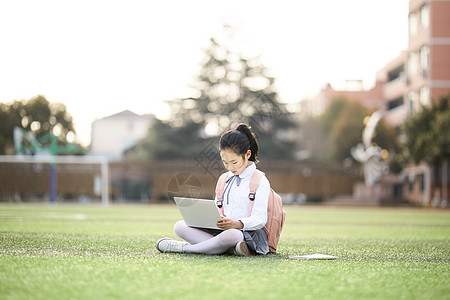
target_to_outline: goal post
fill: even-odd
[[[63,156],[41,155],[29,156],[31,155],[0,155],[0,164],[46,164],[53,165],[72,164],[81,164],[100,165],[101,187],[101,204],[106,205],[110,204],[109,193],[109,162],[106,157],[89,155],[83,156]],[[54,174],[50,174],[50,180],[53,181],[49,183],[50,188],[56,188],[55,179]],[[54,191],[49,191],[50,196]]]

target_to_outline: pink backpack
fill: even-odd
[[[280,236],[284,223],[286,214],[282,207],[282,198],[272,189],[271,189],[268,200],[267,217],[267,222],[264,229],[268,239],[269,249],[271,253],[275,253]],[[255,170],[250,181],[250,192],[249,196],[250,204],[248,216],[251,216],[254,204],[256,191],[260,181],[264,175],[263,171]],[[221,203],[226,181],[228,176],[228,172],[221,175],[217,183],[215,193],[216,191],[217,202]],[[224,213],[224,209],[223,205],[218,205],[223,216]]]

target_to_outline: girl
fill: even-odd
[[[174,227],[174,233],[185,241],[178,241],[168,238],[159,239],[156,244],[156,248],[162,252],[194,253],[207,254],[222,254],[228,251],[237,255],[247,256],[253,253],[262,254],[267,254],[269,250],[267,238],[263,228],[267,220],[267,206],[270,189],[270,183],[264,175],[256,189],[255,202],[251,215],[248,216],[250,202],[249,197],[250,189],[249,185],[252,175],[256,169],[258,150],[258,143],[249,126],[241,124],[234,130],[225,132],[220,138],[219,149],[223,164],[228,171],[228,175],[223,195],[224,216],[217,222],[217,226],[224,230],[204,229],[188,227],[183,220],[177,222]]]

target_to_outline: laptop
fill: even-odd
[[[174,197],[175,202],[187,226],[195,227],[213,229],[220,229],[216,224],[221,217],[220,211],[216,205],[215,201],[206,199],[189,198],[181,197]]]

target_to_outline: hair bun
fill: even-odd
[[[237,128],[235,129],[240,132],[241,132],[246,135],[250,142],[253,140],[251,139],[255,137],[254,136],[251,130],[251,127],[250,127],[245,124],[239,124]]]
[[[252,151],[252,157],[251,155],[253,161],[257,162],[257,157],[259,150],[258,144],[255,136],[251,129],[251,127],[246,124],[242,123],[237,126],[236,130],[243,133],[248,139],[249,141],[250,147],[251,153]]]
[[[239,124],[236,129],[237,130],[242,132],[246,134],[247,132],[251,132],[251,128],[247,125],[242,123],[243,124]]]

